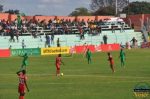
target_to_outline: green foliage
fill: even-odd
[[[93,15],[115,15],[115,8],[111,6],[109,6],[107,7],[101,8],[94,12]]]
[[[25,13],[20,13],[21,16],[26,16]]]
[[[18,10],[14,10],[10,9],[12,10],[5,11],[5,13],[14,14],[19,14],[21,12]]]
[[[131,2],[128,6],[123,9],[123,13],[134,14],[149,14],[150,12],[150,2],[140,2],[136,1],[138,2]]]
[[[82,7],[81,7],[80,8],[76,8],[75,11],[74,11],[68,16],[88,16],[92,14],[87,10],[89,9]]]
[[[27,75],[28,77],[27,82],[31,92],[25,94],[25,99],[135,99],[134,95],[133,90],[136,84],[140,82],[145,82],[150,84],[150,49],[132,49],[126,52],[126,67],[124,68],[120,66],[120,61],[118,58],[120,52],[112,52],[113,60],[114,58],[116,72],[113,75],[110,68],[109,63],[107,60],[107,54],[101,52],[92,54],[92,64],[88,64],[86,58],[79,54],[75,55],[70,58],[66,57],[62,57],[63,61],[65,62],[65,66],[61,66],[61,70],[64,74],[64,76],[58,77],[55,76],[55,56],[39,56],[35,57],[33,56],[29,56],[29,65],[27,68]],[[22,58],[18,57],[12,57],[10,58],[0,58],[0,99],[18,99],[18,94],[17,90],[18,84],[18,78],[15,72],[19,70],[22,60]],[[149,99],[150,95],[147,99]]]
[[[116,0],[91,0],[91,4],[90,5],[92,10],[95,11],[103,9],[111,6],[111,7],[115,8],[116,6]],[[128,0],[117,0],[117,7],[119,11],[122,10],[126,5],[127,7]]]
[[[116,13],[115,14],[116,8],[116,0],[91,0],[91,4],[90,5],[94,15],[115,15]],[[123,8],[127,6],[128,2],[128,0],[117,0],[117,10],[118,12],[122,11]]]

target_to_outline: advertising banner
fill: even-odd
[[[75,51],[75,53],[86,53],[84,52],[88,49],[90,49],[91,52],[97,52],[104,51],[102,52],[111,51],[116,51],[120,50],[120,45],[118,44],[103,44],[101,45],[88,45],[76,46],[74,47]]]
[[[141,44],[141,48],[150,48],[150,42],[144,42]]]
[[[24,49],[11,49],[11,56],[15,56],[22,55],[25,53],[27,53],[29,55],[40,55],[41,51],[40,52],[40,48],[28,48]]]
[[[95,48],[96,52],[101,52],[102,51],[101,46],[102,45],[95,45]]]
[[[41,48],[41,55],[48,55],[61,54],[69,54],[70,52],[70,47],[53,47],[49,48]]]
[[[120,45],[118,44],[104,44],[100,45],[100,47],[101,51],[105,52],[110,51],[116,51],[120,50]]]
[[[83,53],[88,49],[90,49],[91,52],[95,52],[95,46],[93,45],[83,45],[81,46],[75,46],[75,52],[78,53]]]
[[[8,49],[0,49],[0,57],[10,57],[10,50]]]

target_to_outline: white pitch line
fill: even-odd
[[[112,76],[108,76],[96,75],[83,75],[85,74],[81,75],[76,74],[78,75],[66,75],[68,74],[64,75],[64,76],[68,77],[66,76],[71,77],[91,77],[104,78],[130,78],[134,79],[132,78],[136,79],[140,78],[138,79],[143,78],[150,79],[150,77],[146,77],[138,76],[140,77],[130,76],[114,76],[116,75]],[[26,75],[33,76],[55,76],[55,74],[28,74]],[[0,74],[0,76],[14,76],[17,74]],[[113,75],[113,74],[112,73],[112,75]]]
[[[131,80],[133,81],[129,80],[131,81],[125,81],[127,80],[122,81],[118,80],[120,81],[117,80],[115,81],[105,81],[97,82],[94,84],[105,83],[109,83],[107,84],[112,83],[137,83],[141,81]],[[60,85],[64,84],[68,85],[79,84],[87,84],[84,82],[77,83],[79,82],[75,83],[62,83],[53,82],[49,83],[33,83],[35,84],[39,84],[39,85],[43,84],[56,85]],[[141,82],[150,82],[150,80],[144,80]],[[88,83],[88,82],[87,81],[87,83]],[[91,83],[91,82],[90,81],[90,83]]]
[[[46,84],[55,85],[60,85],[64,84],[69,85],[74,84],[76,83],[57,83],[53,82],[55,83],[48,83]]]
[[[141,77],[129,76],[114,76],[116,75],[112,76],[108,76],[96,75],[66,75],[69,76],[76,76],[80,77],[78,76],[83,77],[95,77],[108,78],[106,77],[113,78],[149,78],[150,80],[150,77]],[[113,74],[112,73],[112,75],[113,75]]]

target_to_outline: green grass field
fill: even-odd
[[[133,94],[133,90],[136,84],[140,82],[147,82],[150,86],[150,49],[138,49],[136,50],[125,51],[127,56],[126,59],[126,67],[122,68],[120,65],[120,61],[118,57],[120,52],[112,52],[113,57],[115,61],[116,68],[116,72],[114,74],[112,73],[107,60],[107,54],[101,52],[92,54],[92,60],[93,60],[92,64],[87,65],[87,60],[81,55],[73,55],[73,57],[63,57],[63,61],[65,62],[65,66],[61,66],[61,72],[63,72],[65,76],[57,77],[55,75],[55,56],[29,56],[29,65],[27,69],[28,83],[30,90],[31,91],[26,93],[25,99],[135,99]],[[22,61],[22,57],[13,57],[9,58],[0,58],[0,99],[18,99],[18,94],[17,90],[18,86],[18,79],[16,73],[19,69]],[[146,98],[150,99],[150,97]]]

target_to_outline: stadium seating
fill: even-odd
[[[123,45],[125,45],[126,42],[130,42],[133,37],[135,37],[138,41],[138,45],[140,45],[143,41],[142,37],[142,33],[140,32],[134,32],[134,30],[125,30],[124,32],[120,32],[120,30],[115,30],[115,33],[112,33],[112,31],[104,31],[101,33],[96,35],[86,34],[85,33],[85,38],[84,40],[80,40],[80,36],[79,34],[69,35],[55,35],[54,40],[54,44],[51,44],[51,46],[56,46],[57,37],[58,39],[59,37],[61,46],[68,46],[83,45],[84,43],[96,45],[102,44],[100,43],[103,42],[103,36],[106,35],[107,35],[108,39],[108,43],[111,44],[115,43],[119,43]],[[9,48],[11,46],[12,49],[22,48],[22,40],[24,40],[25,48],[41,48],[45,47],[45,35],[42,35],[35,38],[32,36],[21,36],[19,37],[19,41],[18,43],[15,39],[15,42],[9,42],[10,37],[8,36],[0,36],[0,48],[3,49]]]

